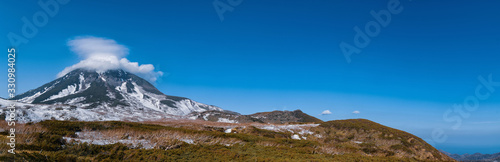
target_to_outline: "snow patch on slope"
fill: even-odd
[[[46,101],[59,98],[64,97],[68,95],[74,94],[76,91],[76,86],[74,85],[69,85],[67,88],[62,90],[56,95],[51,96],[49,99],[45,100]]]
[[[237,123],[239,122],[235,120],[231,120],[226,118],[218,118],[218,121],[216,122],[230,123]]]

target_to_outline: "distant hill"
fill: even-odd
[[[293,111],[282,111],[262,112],[249,115],[242,115],[237,113],[224,111],[225,112],[217,111],[213,111],[195,112],[189,115],[190,118],[195,119],[218,122],[237,123],[252,123],[250,122],[265,123],[281,124],[290,123],[319,123],[324,121],[319,119],[302,112],[301,110],[297,110]]]
[[[302,112],[301,110],[297,110],[293,111],[278,111],[266,112],[256,113],[249,116],[259,119],[265,123],[280,123],[280,124],[293,122],[306,123],[316,123],[323,122],[323,121],[319,119]]]
[[[479,153],[471,154],[461,154],[463,155],[457,154],[453,154],[445,152],[441,150],[441,152],[442,152],[455,159],[455,160],[467,162],[492,162],[496,161],[500,162],[500,151],[499,153],[491,154],[483,154]]]

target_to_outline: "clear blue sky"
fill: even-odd
[[[393,14],[389,25],[380,28],[380,32],[360,53],[351,55],[352,62],[347,62],[338,45],[343,41],[352,45],[355,34],[353,27],[358,26],[364,30],[365,24],[374,20],[369,11],[387,10],[388,1],[343,1],[317,0],[313,1],[257,0],[246,0],[223,14],[224,20],[220,20],[211,0],[195,1],[174,0],[168,1],[129,1],[119,0],[97,1],[84,1],[72,0],[67,4],[61,5],[57,14],[49,19],[46,25],[38,28],[38,33],[26,43],[18,46],[17,68],[18,92],[24,92],[52,81],[61,70],[78,62],[80,58],[69,50],[66,44],[68,40],[77,36],[87,35],[112,39],[130,48],[129,60],[143,64],[151,64],[165,73],[155,84],[160,91],[170,95],[184,96],[205,103],[246,114],[264,111],[300,109],[323,120],[354,118],[365,118],[412,133],[430,142],[439,149],[454,153],[500,153],[500,87],[486,99],[480,101],[478,109],[469,113],[470,117],[459,117],[464,122],[456,129],[451,129],[455,122],[447,122],[443,117],[446,111],[453,108],[453,104],[462,104],[467,96],[475,95],[475,89],[480,83],[478,77],[492,75],[493,81],[500,81],[500,2],[491,0],[479,2],[461,0],[450,2],[426,0],[400,0],[402,11],[398,14]],[[21,0],[2,0],[0,4],[1,35],[0,44],[6,49],[12,45],[7,36],[10,31],[22,36],[23,16],[31,21],[34,14],[43,10],[35,1]],[[435,143],[430,133],[441,127],[448,139]],[[0,86],[1,96],[7,97],[6,86]],[[323,110],[331,110],[331,115],[319,115]],[[447,117],[458,117],[459,113],[451,113]],[[5,75],[0,84],[7,85]],[[228,5],[226,0],[220,1]],[[361,113],[353,114],[357,110]]]

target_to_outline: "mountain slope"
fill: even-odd
[[[68,106],[66,115],[79,119],[98,120],[102,118],[109,117],[115,120],[120,119],[139,117],[139,121],[147,117],[140,117],[141,115],[148,116],[147,118],[160,119],[166,116],[182,116],[194,112],[201,112],[209,110],[216,111],[223,111],[221,108],[211,105],[202,104],[187,98],[174,96],[169,96],[162,93],[147,81],[131,73],[126,72],[122,70],[111,70],[100,73],[81,69],[77,69],[61,77],[38,88],[29,91],[13,98],[19,102],[29,104],[24,106],[38,108],[38,111],[48,111],[41,118],[61,118],[58,116],[50,116],[55,112],[49,112],[50,108],[62,107],[65,111]],[[72,115],[85,110],[90,116],[79,117],[78,115]]]

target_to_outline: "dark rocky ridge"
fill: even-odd
[[[200,112],[195,112],[189,115],[194,118],[201,120],[212,121],[216,122],[222,119],[226,119],[239,122],[237,123],[252,123],[250,122],[265,123],[281,124],[290,123],[319,123],[323,121],[307,114],[302,112],[301,110],[297,110],[293,111],[279,111],[265,112],[257,113],[249,115],[242,115],[237,113],[231,112],[210,111]]]

